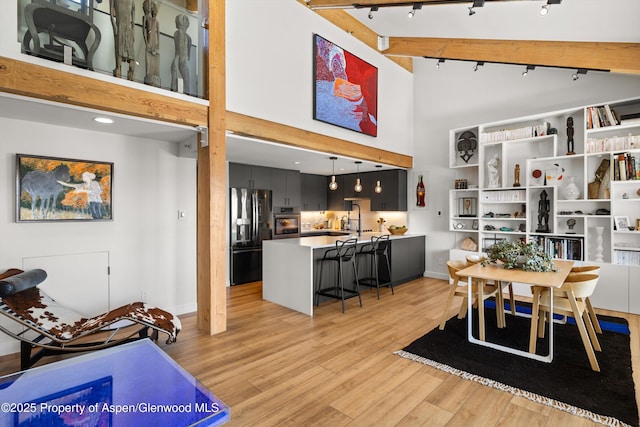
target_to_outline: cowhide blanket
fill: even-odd
[[[50,336],[61,342],[69,341],[86,334],[98,331],[102,328],[119,320],[128,320],[144,324],[165,332],[170,336],[166,343],[174,342],[181,327],[180,320],[174,315],[159,308],[153,307],[140,302],[131,303],[94,317],[87,318],[59,304],[37,287],[33,287],[2,299],[4,310],[8,309],[15,315],[36,325]]]

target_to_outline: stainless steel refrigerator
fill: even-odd
[[[272,219],[272,201],[271,190],[260,190],[244,188],[231,188],[230,201],[230,220],[231,254],[230,279],[231,285],[235,285],[262,280],[262,241],[272,239],[271,223]]]

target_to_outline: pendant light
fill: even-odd
[[[338,183],[336,182],[335,171],[335,161],[338,158],[333,156],[329,158],[332,160],[332,172],[331,181],[329,184],[329,188],[332,192],[333,191],[337,190],[338,186]]]
[[[356,183],[354,187],[354,190],[356,193],[360,193],[361,192],[363,188],[361,182],[361,180],[359,176],[359,167],[362,162],[360,161],[356,161],[355,163],[357,166],[357,176]]]
[[[382,168],[382,165],[376,165],[376,168],[378,168],[378,180],[376,181],[376,185],[374,188],[374,192],[378,194],[382,193],[382,189],[380,177],[380,168]]]

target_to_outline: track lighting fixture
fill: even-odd
[[[469,16],[471,16],[475,14],[476,13],[474,9],[474,8],[479,7],[483,7],[485,2],[485,0],[474,0],[473,3],[473,5],[468,8],[469,10]]]
[[[586,75],[588,70],[586,69],[578,69],[572,76],[573,81],[574,81],[578,80],[581,74],[582,74]]]
[[[357,176],[356,183],[354,187],[354,190],[356,193],[360,193],[361,192],[363,188],[361,182],[361,180],[359,176],[359,167],[362,162],[360,161],[356,161],[355,163],[357,166]]]
[[[422,3],[414,3],[412,9],[408,14],[408,18],[413,18],[415,15],[417,10],[421,10],[422,8]]]
[[[535,69],[535,65],[527,65],[525,71],[523,71],[522,75],[523,77],[528,75],[528,72]]]
[[[373,5],[371,8],[369,13],[368,16],[369,19],[373,19],[374,17],[373,12],[377,12],[379,8],[377,5]]]
[[[380,177],[380,168],[382,168],[382,165],[378,165],[374,166],[378,169],[378,180],[376,181],[376,185],[374,188],[374,192],[378,194],[382,193],[382,187]]]
[[[479,67],[484,65],[484,61],[478,61],[474,67],[473,69],[475,73],[475,71],[478,71]]]
[[[332,160],[332,172],[331,181],[329,184],[329,188],[332,192],[333,191],[337,190],[338,186],[338,183],[336,182],[335,171],[335,161],[338,158],[333,156],[329,158]]]
[[[436,65],[436,68],[439,69],[442,63],[443,64],[445,61],[445,59],[439,59]]]
[[[550,6],[553,4],[559,4],[563,1],[561,0],[547,0],[547,3],[541,7],[540,11],[539,12],[541,16],[547,15],[550,10]]]

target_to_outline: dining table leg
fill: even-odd
[[[534,285],[533,289],[533,296],[531,316],[530,336],[529,347],[529,353],[536,353],[537,338],[538,332],[538,316],[541,288]]]
[[[484,279],[478,279],[477,290],[477,299],[479,319],[479,338],[481,341],[485,341],[485,321],[484,298],[484,289],[485,283]],[[471,313],[468,314],[471,315]]]

